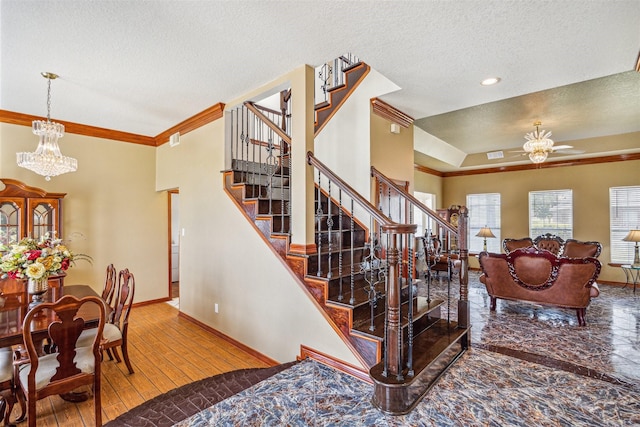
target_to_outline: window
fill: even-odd
[[[413,222],[417,224],[417,230],[415,235],[420,236],[424,235],[425,230],[434,230],[434,225],[433,220],[430,220],[429,217],[416,207],[414,207],[413,218]],[[413,195],[417,199],[430,209],[435,210],[436,202],[436,198],[435,194],[419,192],[415,191]]]
[[[572,190],[551,190],[549,191],[535,191],[529,193],[529,226],[530,236],[534,238],[540,235],[548,233],[554,234],[566,240],[573,237],[572,196]]]
[[[625,264],[633,262],[634,256],[634,243],[621,240],[633,229],[640,229],[640,186],[628,186],[626,187],[614,187],[610,188],[610,234],[611,262]]]
[[[483,252],[484,238],[476,236],[482,227],[488,227],[496,237],[494,238],[486,238],[488,252],[500,253],[501,249],[501,235],[500,228],[501,220],[500,216],[501,200],[499,193],[485,193],[481,194],[469,194],[466,198],[466,204],[469,211],[469,234],[468,239],[470,252]]]

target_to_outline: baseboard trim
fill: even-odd
[[[140,302],[139,302],[132,304],[132,307],[138,307],[150,305],[158,303],[161,303],[171,301],[171,298],[167,297],[157,299]]]
[[[244,344],[219,331],[180,311],[178,316],[200,327],[210,333],[220,338],[241,349],[245,352],[262,361],[270,366],[275,366],[280,364],[280,363]]]
[[[331,367],[341,372],[345,373],[370,384],[374,384],[373,383],[367,371],[362,368],[355,366],[331,356],[313,349],[312,348],[302,345],[300,347],[300,356],[298,356],[298,360],[302,360],[306,358],[309,358]]]

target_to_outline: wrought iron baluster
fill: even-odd
[[[329,81],[331,77],[332,72],[332,68],[329,64],[325,63],[321,68],[318,76],[321,82],[322,82],[321,86],[324,96],[324,101],[328,101],[328,91],[330,87]]]
[[[318,265],[317,276],[322,278],[322,260],[321,256],[322,250],[322,237],[321,224],[323,213],[321,202],[322,197],[321,188],[321,172],[322,171],[318,170],[318,186],[316,191],[317,195],[317,206],[316,213],[318,241],[317,246],[318,255],[317,258]]]
[[[332,278],[332,251],[333,247],[332,242],[332,232],[333,226],[332,207],[331,182],[329,179],[328,185],[327,206],[328,210],[327,217],[327,224],[328,258],[328,269],[327,278],[330,279]]]
[[[342,195],[342,191],[343,190],[339,189],[338,196],[338,220],[339,224],[338,245],[338,267],[339,287],[339,291],[338,300],[342,301],[344,297],[343,294],[343,222]]]
[[[354,209],[354,201],[355,200],[351,199],[350,216],[350,278],[350,304],[353,305],[355,304],[355,296],[354,298],[355,290],[355,243],[354,245],[355,237],[355,232]]]
[[[414,266],[413,261],[414,260],[413,249],[414,235],[408,235],[407,240],[407,261],[408,265],[407,272],[408,294],[408,331],[407,368],[408,372],[407,375],[411,377],[414,376],[413,363],[414,326],[413,324],[414,314],[414,307],[413,307],[415,287],[413,279]],[[413,214],[412,204],[408,204],[411,208],[408,213],[409,217],[409,223],[413,223]]]
[[[281,200],[280,207],[280,222],[281,220],[280,228],[280,232],[284,234],[285,224],[285,182],[288,187],[290,185],[288,181],[285,176],[284,161],[284,141],[280,138],[280,151],[278,164],[279,164],[281,184],[280,190],[280,196]]]
[[[267,147],[268,155],[265,164],[268,176],[267,192],[268,196],[269,208],[269,215],[273,215],[273,194],[274,178],[276,162],[273,152],[275,148],[273,142],[273,131],[271,131],[267,143]]]

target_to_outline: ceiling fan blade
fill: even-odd
[[[574,154],[581,154],[585,153],[585,150],[573,149],[562,149],[556,150],[555,148],[552,152],[552,153],[557,154],[571,155]]]

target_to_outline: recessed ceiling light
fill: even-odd
[[[481,82],[481,85],[486,86],[488,86],[496,84],[500,82],[502,80],[498,77],[493,77],[485,79]]]

